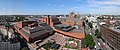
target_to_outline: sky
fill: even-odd
[[[107,14],[112,15],[120,15],[120,0],[0,0],[0,15],[49,15],[64,14],[69,14],[71,12],[75,12],[77,15],[78,11],[80,14],[102,14],[107,15],[105,14],[109,15]]]

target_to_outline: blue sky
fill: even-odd
[[[111,14],[120,15],[120,0],[0,0],[0,15],[11,15],[16,14],[14,15],[19,14],[31,15],[35,14],[33,15],[49,14],[68,14],[72,11],[76,13],[79,12],[81,14]]]

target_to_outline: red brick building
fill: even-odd
[[[29,42],[33,42],[39,39],[43,39],[49,36],[50,34],[51,36],[54,32],[54,31],[50,26],[45,23],[39,23],[35,21],[25,21],[21,22],[17,23],[19,24],[14,25],[15,30],[19,33],[21,34],[19,35],[21,35]]]
[[[72,27],[71,25],[63,24],[61,23],[57,17],[53,16],[49,16],[47,17],[42,19],[42,20],[40,21],[45,22],[52,27],[55,31],[67,36],[79,39],[83,39],[85,37],[84,30],[85,29],[81,28],[78,29],[80,32],[73,31],[77,29],[73,28]],[[56,29],[55,26],[56,26],[60,28],[61,26],[62,29]],[[63,27],[64,27],[65,28],[63,28]]]
[[[100,25],[100,29],[102,33],[102,36],[106,41],[110,47],[116,50],[120,50],[120,30],[113,28],[112,29],[108,23],[108,25],[106,24],[104,25]],[[112,23],[112,25],[113,25],[113,24]]]

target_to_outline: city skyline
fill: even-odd
[[[73,11],[73,12],[77,13],[78,12],[81,14],[102,14],[107,15],[105,14],[109,15],[107,14],[112,15],[120,15],[119,12],[120,14],[120,3],[119,5],[120,1],[118,0],[43,0],[45,1],[37,0],[0,0],[0,15],[47,15],[47,14],[51,15],[55,14],[53,15],[60,14],[68,14]]]

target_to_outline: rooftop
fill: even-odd
[[[48,31],[54,31],[53,28],[48,25],[46,24],[48,23],[40,23],[39,25],[43,27]]]
[[[45,29],[43,27],[37,26],[33,28],[32,28],[25,26],[26,27],[22,27],[27,30],[31,33],[36,32],[34,31],[39,31]]]
[[[63,24],[59,24],[54,26],[64,27],[67,28],[65,27],[70,27],[70,26]]]
[[[64,35],[75,38],[80,39],[84,38],[85,36],[84,32],[65,32],[58,30],[54,28],[53,29],[58,32],[59,32]]]
[[[111,29],[116,32],[120,33],[120,29],[110,28]]]
[[[67,32],[68,32],[75,28],[76,27],[72,27],[64,24],[57,24],[59,25],[55,25],[55,28],[62,31]]]
[[[26,22],[22,22],[15,25],[15,29],[29,42],[34,42],[34,41],[39,39],[43,39],[47,37],[49,36],[47,35],[50,35],[54,33],[54,31],[50,26],[45,23],[41,22],[38,23],[36,20],[36,22],[32,21],[28,22],[30,21],[24,21]],[[21,30],[18,25],[21,25],[22,25],[22,26]],[[35,23],[37,24],[32,24]],[[23,24],[21,24],[21,23],[22,23]],[[18,29],[17,30],[17,28],[18,28]],[[32,40],[31,41],[31,39],[32,39]]]
[[[109,22],[107,21],[106,23],[101,26],[105,26],[105,27],[110,29],[116,32],[119,32],[120,34],[120,22],[115,21],[111,23],[113,24],[109,23],[110,21]]]
[[[33,29],[29,29],[30,33],[26,32],[23,27],[20,31],[26,35],[27,36],[31,38],[33,38],[41,35],[42,34],[47,33],[47,31],[42,28],[44,27],[39,27],[39,26]],[[38,32],[38,30],[39,30],[39,31]]]

